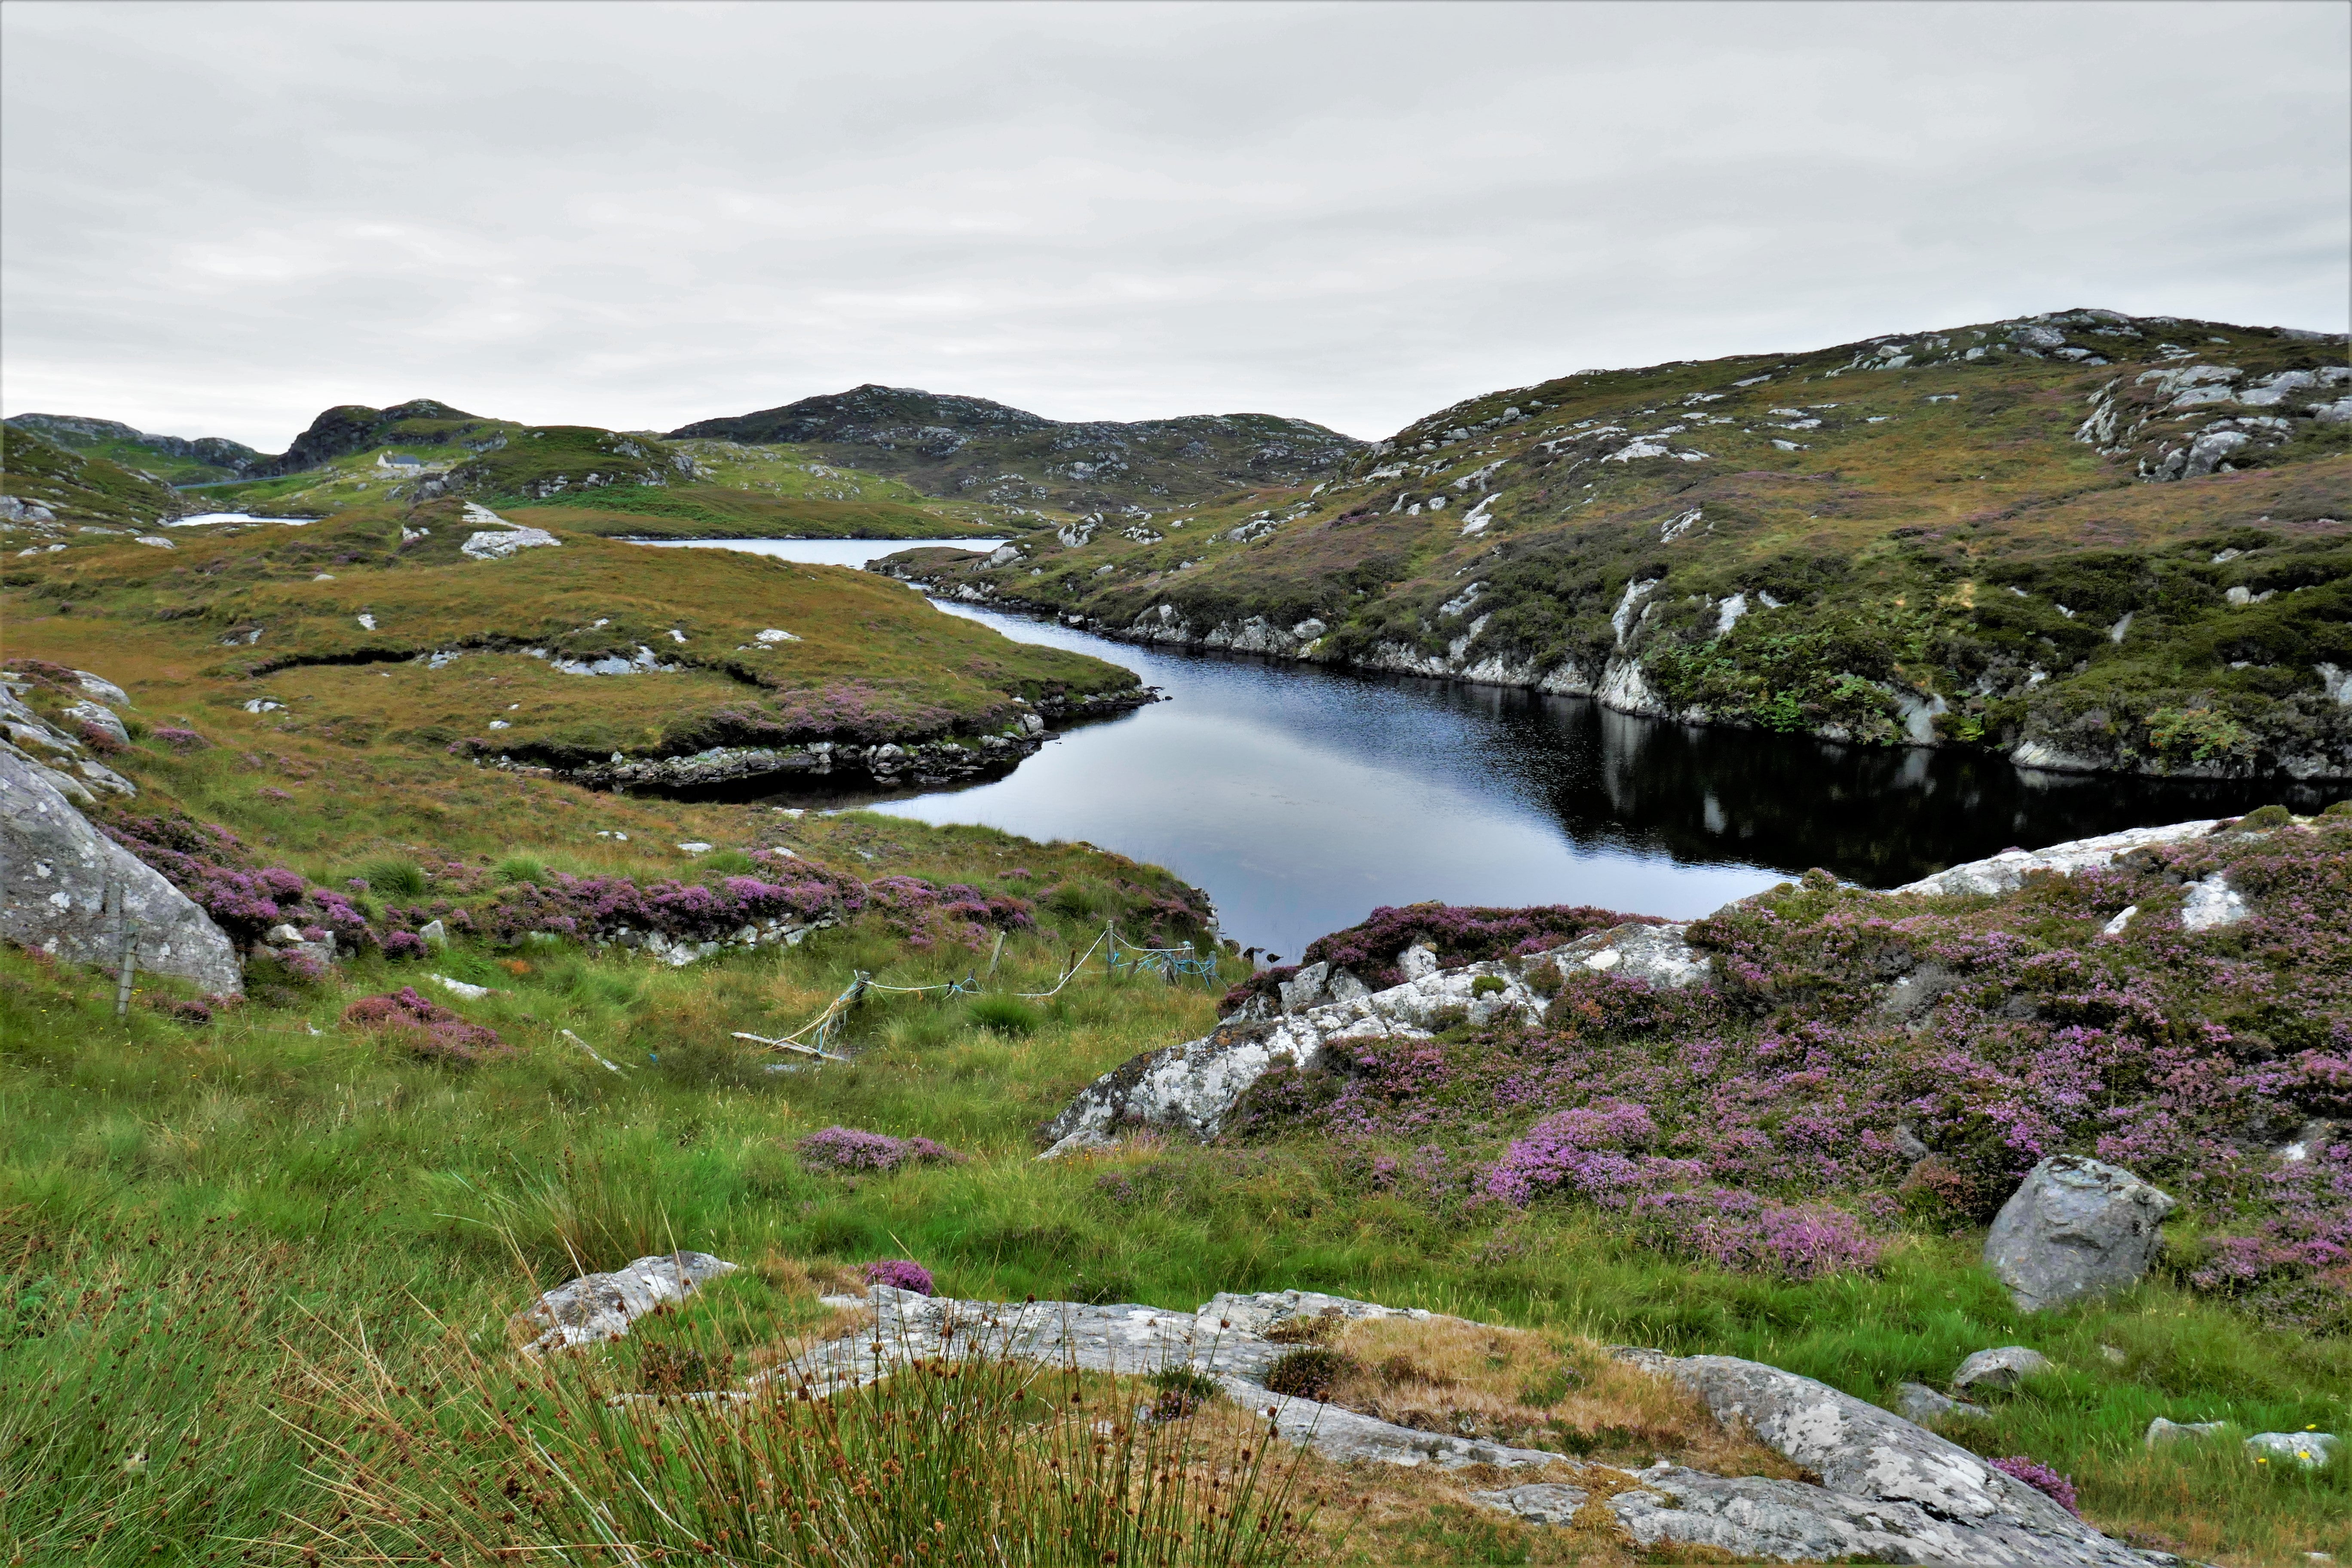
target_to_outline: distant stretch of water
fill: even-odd
[[[165,526],[186,527],[216,523],[273,522],[294,526],[301,526],[319,521],[315,518],[260,517],[242,512],[210,512],[171,520]]]
[[[2022,773],[2000,759],[1950,751],[1850,747],[1803,738],[1699,728],[1613,713],[1589,700],[1117,643],[1046,621],[941,603],[1017,640],[1080,650],[1132,668],[1171,700],[1072,731],[1002,778],[950,791],[776,794],[775,804],[874,807],[934,823],[980,822],[1031,837],[1078,839],[1166,868],[1212,893],[1228,935],[1294,957],[1311,938],[1359,921],[1373,906],[1430,900],[1496,906],[1580,902],[1682,919],[1818,866],[1867,886],[1890,887],[1966,859],[2132,826],[2241,812],[2278,798],[2308,811],[2331,797],[2273,784],[2217,785],[2113,777]],[[905,542],[777,542],[768,552],[802,560],[806,547],[856,543],[880,554]]]
[[[932,539],[863,540],[858,539],[642,541],[634,542],[663,548],[729,549],[806,563],[862,568],[873,560],[910,548],[940,547],[969,551],[992,551],[1006,541],[994,539]]]

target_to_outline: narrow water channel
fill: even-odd
[[[2023,773],[1997,759],[1953,752],[1852,747],[1779,735],[1709,730],[1612,713],[1593,701],[1405,677],[1366,676],[1244,656],[1192,654],[1111,641],[1047,621],[941,603],[1015,639],[1084,651],[1131,668],[1171,699],[1117,719],[1075,728],[1003,778],[945,791],[777,795],[777,805],[868,805],[933,823],[978,822],[1038,839],[1078,839],[1164,867],[1211,892],[1228,936],[1287,955],[1381,905],[1433,900],[1461,904],[1587,903],[1681,919],[1817,866],[1864,885],[1889,887],[1965,859],[2132,826],[2236,813],[2278,799],[2307,811],[2342,794],[2273,784],[2225,784]],[[838,562],[906,548],[903,542],[756,542],[764,552]]]

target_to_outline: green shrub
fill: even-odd
[[[760,868],[748,853],[739,849],[719,849],[699,858],[699,868],[706,872],[733,876],[751,875]]]
[[[1474,979],[1471,989],[1474,997],[1483,997],[1502,993],[1508,989],[1507,982],[1497,976],[1483,975]]]
[[[526,856],[510,856],[499,861],[494,868],[494,874],[499,880],[509,883],[544,884],[548,879],[547,869],[542,862]]]
[[[2290,826],[2293,820],[2291,813],[2283,805],[2272,804],[2261,807],[2239,819],[2235,826],[2238,830],[2249,832],[2268,831]]]

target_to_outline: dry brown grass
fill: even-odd
[[[1606,1463],[1643,1466],[1662,1458],[1717,1473],[1804,1479],[1806,1473],[1748,1435],[1725,1428],[1693,1393],[1613,1358],[1591,1341],[1559,1342],[1537,1332],[1433,1317],[1362,1321],[1347,1326],[1332,1342],[1355,1365],[1333,1388],[1331,1402],[1401,1426],[1578,1453]]]

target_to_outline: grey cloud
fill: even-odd
[[[55,5],[21,1],[1,10],[0,285],[7,407],[89,413],[278,447],[323,405],[427,395],[512,416],[654,428],[875,380],[971,393],[1073,418],[1262,408],[1376,436],[1460,396],[1584,367],[1787,348],[2079,303],[2342,330],[2347,289],[2346,9],[2311,5],[461,6]]]

